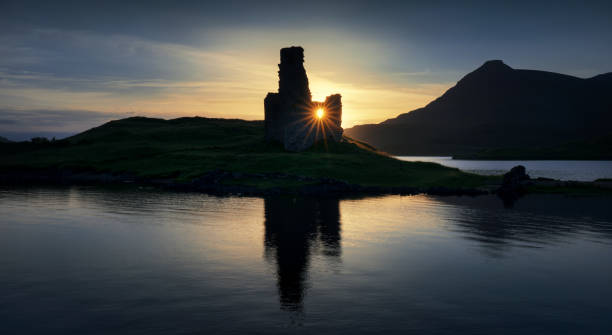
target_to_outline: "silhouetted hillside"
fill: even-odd
[[[499,60],[491,60],[467,75],[440,97],[424,107],[377,124],[361,125],[345,130],[348,135],[367,142],[383,150],[394,154],[417,155],[468,155],[486,150],[513,148],[515,154],[524,149],[555,147],[567,143],[590,140],[612,134],[612,72],[585,79],[550,72],[513,69]]]
[[[471,153],[464,155],[459,154],[452,156],[456,159],[472,159],[495,160],[506,160],[529,159],[535,160],[542,159],[570,160],[574,159],[595,160],[612,160],[612,133],[610,135],[587,140],[571,142],[553,146],[543,147],[534,146],[521,148],[513,147],[490,149],[486,149],[475,153]]]
[[[11,141],[4,137],[0,136],[0,143],[7,143],[11,142]]]
[[[63,140],[9,143],[0,144],[0,185],[3,172],[6,180],[13,182],[15,176],[65,176],[69,177],[79,173],[92,175],[96,178],[124,178],[149,181],[163,179],[169,182],[214,184],[218,186],[247,186],[259,190],[273,188],[296,189],[333,182],[370,187],[406,187],[423,189],[442,187],[457,189],[478,187],[496,183],[499,178],[475,175],[432,163],[399,161],[379,152],[366,144],[347,138],[340,142],[317,143],[307,150],[299,153],[287,152],[280,143],[269,143],[264,140],[264,122],[232,119],[213,119],[197,117],[168,120],[140,117],[112,121]]]

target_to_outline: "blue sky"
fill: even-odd
[[[344,105],[343,126],[381,121],[422,106],[441,94],[463,76],[489,59],[502,59],[512,67],[559,72],[584,77],[612,71],[612,3],[608,1],[594,2],[556,2],[426,1],[306,1],[145,1],[99,1],[3,1],[0,5],[0,135],[14,139],[24,139],[36,135],[61,137],[87,129],[109,120],[134,115],[160,117],[199,116],[263,119],[263,99],[267,92],[277,90],[277,68],[280,47],[300,45],[305,48],[305,63],[314,97],[319,100],[330,94],[342,93]]]

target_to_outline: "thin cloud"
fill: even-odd
[[[20,131],[27,132],[38,131],[57,132],[81,131],[85,128],[95,126],[102,122],[124,117],[129,116],[129,114],[121,113],[109,113],[96,111],[78,110],[58,110],[42,109],[30,110],[10,109],[4,108],[0,110],[0,131],[15,133]]]

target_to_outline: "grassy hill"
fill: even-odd
[[[223,183],[246,185],[259,188],[282,187],[297,187],[318,182],[323,179],[339,181],[354,185],[388,187],[404,187],[427,188],[435,187],[458,188],[474,188],[498,182],[498,178],[473,175],[432,163],[405,162],[394,159],[361,142],[347,138],[341,143],[320,143],[305,152],[293,153],[284,151],[280,144],[263,142],[263,122],[230,119],[184,118],[168,120],[138,117],[113,121],[63,140],[47,142],[43,141],[0,144],[0,152],[4,158],[0,163],[0,172],[7,173],[22,171],[32,172],[53,170],[70,171],[86,171],[96,173],[129,174],[142,179],[168,179],[180,182],[187,182],[215,171],[231,172],[233,177]],[[287,176],[296,176],[289,181]]]

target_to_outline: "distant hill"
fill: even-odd
[[[521,157],[523,150],[533,155],[537,147],[542,155],[546,153],[546,148],[563,146],[572,149],[572,144],[578,141],[604,143],[596,152],[590,151],[589,158],[605,159],[605,152],[610,153],[606,139],[612,134],[612,72],[586,79],[550,72],[513,69],[499,60],[491,60],[467,75],[440,97],[423,107],[377,124],[361,125],[345,130],[346,134],[354,138],[365,141],[388,153],[408,155],[448,155],[468,157],[482,157],[481,152],[497,151],[496,158],[502,158],[504,150],[513,152],[513,158]],[[566,150],[564,156],[580,159],[581,151],[571,152]]]
[[[11,141],[4,137],[0,136],[0,143],[10,143]]]
[[[520,148],[514,147],[487,149],[475,153],[463,154],[457,154],[452,157],[458,159],[506,160],[518,160],[522,159],[533,160],[543,159],[566,160],[578,159],[591,160],[612,160],[612,134],[607,136],[586,140],[566,143],[558,145],[545,147],[536,147],[538,146]]]

